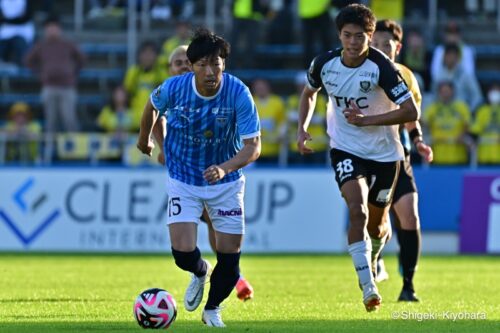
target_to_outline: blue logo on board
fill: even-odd
[[[21,242],[26,248],[43,233],[60,215],[60,209],[56,208],[48,212],[44,209],[48,203],[47,204],[48,197],[46,193],[38,194],[34,199],[28,199],[28,193],[31,191],[35,184],[35,179],[31,176],[20,186],[16,189],[12,196],[12,200],[19,210],[21,215],[25,217],[16,222],[7,211],[1,208],[0,209],[0,218]],[[27,228],[22,228],[22,223],[26,223],[26,221],[33,224],[32,230],[28,231],[23,231]],[[44,211],[43,215],[38,212]],[[29,219],[35,219],[32,221]]]

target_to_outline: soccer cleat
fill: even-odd
[[[367,284],[363,286],[363,302],[367,311],[370,312],[378,310],[380,307],[382,299],[375,284],[373,283],[367,283]]]
[[[212,310],[208,310],[204,309],[202,313],[202,322],[211,327],[226,327],[226,326],[222,320],[221,315],[221,309],[222,308],[218,307],[216,309]]]
[[[410,289],[402,289],[402,290],[398,299],[398,301],[411,302],[420,302],[420,300],[416,295],[414,291]]]
[[[193,311],[197,309],[201,302],[203,297],[204,287],[205,283],[208,282],[212,269],[212,268],[209,262],[205,260],[207,267],[207,271],[206,275],[201,277],[197,277],[196,275],[192,274],[191,281],[186,290],[184,298],[184,305],[187,311]]]
[[[375,279],[376,283],[381,282],[389,279],[389,275],[387,271],[386,272],[385,264],[384,260],[380,258],[377,262],[376,269],[377,267],[377,273]]]
[[[252,299],[254,295],[254,292],[252,287],[246,279],[242,277],[240,277],[236,284],[235,288],[237,292],[237,296],[240,300],[245,301]]]

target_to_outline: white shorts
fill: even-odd
[[[244,234],[244,201],[245,177],[243,176],[237,180],[232,182],[222,184],[207,186],[196,186],[187,184],[171,178],[167,176],[168,211],[167,212],[167,224],[186,222],[194,222],[198,224],[204,208],[206,208],[212,222],[213,228],[217,231],[230,234]]]

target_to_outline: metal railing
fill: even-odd
[[[110,163],[126,165],[157,165],[156,155],[160,151],[156,147],[152,158],[142,155],[136,148],[137,134],[125,134],[121,135],[102,133],[60,133],[54,134],[48,133],[40,134],[18,135],[0,131],[0,165],[37,165],[70,164],[76,162],[91,166],[96,166]],[[295,141],[288,132],[283,132],[277,136],[268,140],[263,137],[264,143],[279,143],[279,155],[275,157],[275,166],[285,167],[289,165],[290,147]],[[325,151],[325,163],[328,163],[327,152]],[[320,137],[314,140],[322,140]]]
[[[143,165],[158,165],[156,156],[160,151],[156,147],[152,158],[142,155],[136,148],[137,135],[124,133],[120,135],[103,133],[72,133],[17,135],[0,131],[0,165],[35,165],[70,164],[76,162],[80,165],[97,166],[111,163],[128,166]],[[291,154],[290,145],[295,144],[295,138],[288,127],[277,136],[270,138],[262,137],[262,143],[279,144],[279,155],[274,157],[275,162],[269,164],[281,167],[287,167],[292,164],[290,160]],[[315,165],[330,165],[328,141],[327,135],[320,137],[314,137],[315,142],[325,143],[326,148],[321,163],[316,162]],[[469,166],[472,170],[478,167],[477,146],[472,144],[467,146],[469,157]],[[429,167],[427,163],[422,163],[423,167]]]

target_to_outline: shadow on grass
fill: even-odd
[[[368,319],[356,320],[334,320],[258,321],[245,322],[237,321],[226,321],[227,332],[260,332],[264,333],[287,332],[378,332],[463,332],[472,333],[497,332],[500,328],[500,321],[476,320],[430,320],[426,321],[406,320],[382,320],[376,319]],[[142,332],[145,331],[133,322],[97,322],[93,323],[57,322],[35,322],[19,321],[15,323],[4,323],[0,322],[0,333],[30,333],[34,332],[41,333],[56,333],[69,332],[73,333],[96,332]],[[174,332],[213,332],[213,328],[206,327],[199,321],[180,321],[174,323],[168,330]]]

